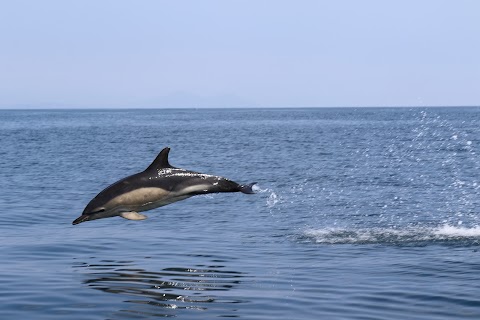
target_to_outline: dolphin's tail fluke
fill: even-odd
[[[81,215],[81,216],[74,220],[72,223],[74,225],[87,221],[90,219],[90,215]]]
[[[249,194],[255,194],[254,190],[253,192],[253,186],[257,183],[255,182],[254,182],[247,185],[240,185],[240,190],[242,193]]]

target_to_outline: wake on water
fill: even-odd
[[[401,228],[378,227],[366,228],[359,228],[355,227],[345,228],[328,227],[322,228],[308,228],[303,230],[299,230],[294,237],[300,242],[305,242],[321,244],[382,244],[405,245],[425,245],[429,243],[456,243],[466,241],[471,245],[476,245],[480,244],[480,226],[467,227],[455,226],[448,224],[444,224],[436,227],[431,227],[421,226]],[[281,199],[273,189],[267,188],[263,189],[256,185],[254,191],[258,193],[262,193],[267,195],[266,202],[267,207],[271,209],[281,202]]]
[[[411,226],[403,228],[380,227],[364,228],[357,227],[343,228],[332,227],[316,228],[308,228],[297,231],[294,237],[298,242],[304,242],[322,244],[382,244],[405,245],[425,245],[431,243],[457,243],[467,241],[471,245],[480,245],[480,226],[464,227],[451,225],[446,223],[435,227],[419,226]],[[255,186],[254,192],[266,194],[266,204],[268,208],[273,209],[277,204],[281,204],[282,200],[273,189],[267,188],[263,189],[258,186]]]
[[[467,241],[472,245],[476,245],[480,243],[480,227],[476,226],[471,228],[451,226],[452,225],[444,225],[437,227],[415,227],[402,229],[384,228],[347,229],[341,228],[307,229],[299,236],[299,240],[302,241],[324,244],[396,244],[398,245],[407,244],[449,243]]]

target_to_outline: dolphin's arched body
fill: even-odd
[[[252,187],[255,183],[242,185],[222,177],[210,175],[173,167],[169,164],[168,157],[170,148],[164,148],[150,166],[144,171],[122,179],[103,190],[96,197],[91,200],[84,210],[81,216],[73,221],[74,225],[87,221],[117,216],[132,220],[142,220],[148,218],[139,212],[150,210],[176,202],[196,195],[223,192],[240,192],[248,194],[254,193]]]

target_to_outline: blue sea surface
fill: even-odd
[[[0,111],[0,319],[151,319],[170,316],[182,319],[208,319],[230,317],[249,319],[480,319],[480,108],[450,108],[204,109],[151,110],[44,110]],[[117,217],[71,225],[87,204],[103,188],[128,175],[144,170],[165,146],[171,147],[170,161],[173,166],[226,177],[241,183],[258,182],[255,196],[238,193],[198,196],[147,212],[148,220],[130,221]]]

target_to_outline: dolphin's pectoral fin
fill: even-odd
[[[131,220],[143,220],[147,219],[147,216],[134,211],[129,211],[131,212],[124,212],[120,213],[120,216],[126,219]]]

